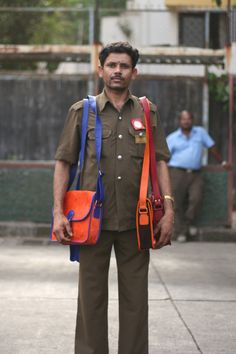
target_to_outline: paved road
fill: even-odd
[[[236,243],[192,243],[180,244],[174,243],[173,246],[157,252],[152,252],[150,268],[150,286],[149,290],[150,304],[150,354],[195,354],[199,353],[210,354],[236,354]],[[73,346],[77,291],[78,265],[68,261],[68,250],[63,246],[37,242],[35,238],[31,240],[12,238],[0,238],[1,253],[0,263],[0,354],[73,354]],[[110,329],[109,327],[110,354],[117,354],[118,310],[117,287],[115,259],[113,254],[111,261],[109,313]]]

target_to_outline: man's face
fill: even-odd
[[[184,130],[191,130],[191,129],[193,125],[193,121],[190,114],[186,111],[183,111],[181,114],[179,121],[179,123],[180,127]]]
[[[132,67],[132,62],[131,58],[128,54],[124,53],[111,53],[106,59],[103,67],[99,67],[99,76],[103,79],[105,86],[112,90],[118,91],[122,91],[126,90],[129,86],[131,80],[135,79],[137,73],[137,69]]]

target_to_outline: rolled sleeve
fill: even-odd
[[[202,137],[202,141],[205,148],[210,148],[215,145],[215,142],[204,128],[201,128]]]
[[[76,162],[78,159],[78,153],[80,150],[80,138],[79,115],[79,111],[74,109],[75,108],[71,107],[68,113],[64,126],[59,142],[56,152],[55,157],[56,160],[62,160],[67,162],[71,164]]]
[[[161,123],[160,117],[158,111],[151,106],[151,110],[152,130],[153,134],[154,146],[156,154],[156,157],[157,161],[163,160],[167,162],[169,161],[170,157],[170,152],[167,144],[166,139]]]

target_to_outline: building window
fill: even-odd
[[[208,48],[217,49],[224,48],[226,42],[227,24],[227,18],[225,12],[220,13],[216,13],[212,12],[208,13],[204,12],[205,13],[183,13],[179,14],[179,43],[181,46],[192,47]]]
[[[192,47],[201,47],[201,48],[205,47],[205,18],[204,13],[199,14],[199,13],[195,14],[189,13],[181,13],[179,16],[179,42],[181,46]]]
[[[217,49],[224,48],[226,41],[227,21],[227,17],[225,13],[217,14],[219,13],[211,13],[210,16],[210,34],[209,47],[213,49]]]

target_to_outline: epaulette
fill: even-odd
[[[70,108],[70,110],[78,110],[82,108],[83,108],[83,100],[81,100],[79,101],[74,103]]]
[[[153,103],[147,98],[150,105],[150,111],[155,112],[157,112],[158,108],[157,110],[157,105],[156,105]],[[134,96],[132,97],[135,97],[138,101],[140,105],[140,103],[139,98]]]
[[[157,105],[153,103],[150,101],[149,100],[150,106],[150,110],[153,112],[157,112]]]

